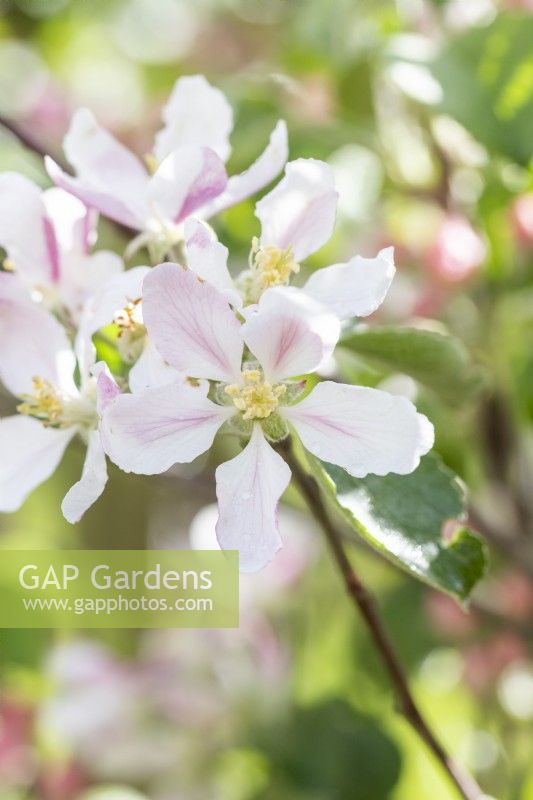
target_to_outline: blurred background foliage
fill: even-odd
[[[450,750],[475,773],[489,798],[533,800],[533,584],[533,548],[531,480],[533,399],[533,181],[531,166],[533,122],[533,4],[526,0],[156,0],[0,0],[0,114],[56,155],[73,109],[84,104],[139,154],[148,153],[163,103],[178,75],[201,72],[227,93],[237,113],[230,172],[242,169],[260,152],[277,117],[289,124],[291,155],[327,159],[335,169],[340,195],[338,229],[332,241],[309,261],[311,269],[394,244],[398,273],[384,309],[339,353],[338,369],[344,379],[409,394],[436,424],[438,452],[468,485],[471,522],[491,541],[492,569],[475,594],[469,613],[358,547],[358,569],[375,592],[423,709]],[[392,690],[320,547],[319,535],[298,511],[298,497],[290,493],[282,521],[286,549],[259,579],[242,579],[242,625],[240,631],[86,632],[67,637],[55,631],[1,631],[0,800],[197,800],[406,800],[456,797],[436,765],[393,708]],[[0,518],[2,548],[187,546],[190,535],[209,541],[214,527],[212,465],[228,456],[224,442],[208,459],[151,479],[112,472],[109,490],[74,530],[60,517],[59,501],[81,467],[81,454],[73,447],[55,477],[33,494],[20,513]],[[216,227],[239,268],[258,229],[251,201],[225,212]],[[452,333],[458,340],[422,363],[411,355],[413,344],[372,324]],[[41,160],[0,127],[0,170],[18,170],[46,186]],[[123,252],[126,242],[102,219],[99,245]],[[0,395],[0,413],[9,413],[12,401]]]

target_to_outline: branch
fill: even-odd
[[[394,686],[401,711],[407,720],[437,758],[464,800],[481,800],[483,793],[473,777],[463,771],[447,753],[426,722],[411,693],[407,679],[393,645],[384,627],[373,599],[353,569],[344,548],[342,536],[330,519],[323,502],[318,484],[313,477],[303,470],[291,447],[290,440],[285,440],[278,447],[292,470],[293,478],[312,513],[322,527],[330,549],[344,580],[346,590],[354,605],[362,616],[376,648]]]

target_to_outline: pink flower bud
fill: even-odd
[[[426,253],[426,263],[427,267],[434,277],[445,284],[458,283],[468,279],[479,269],[486,257],[486,246],[482,238],[474,230],[467,219],[455,214],[449,214],[444,219],[437,233],[435,241]]]

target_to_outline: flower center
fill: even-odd
[[[292,274],[298,273],[300,269],[299,263],[295,260],[291,246],[283,250],[273,245],[260,246],[256,237],[253,241],[250,257],[250,268],[254,282],[261,291],[271,287],[288,284]]]
[[[41,421],[45,427],[60,426],[62,421],[62,417],[64,412],[64,404],[59,395],[55,387],[48,380],[36,376],[32,380],[34,392],[21,395],[22,403],[17,406],[17,411],[21,414],[33,417]]]
[[[231,397],[236,408],[243,413],[243,420],[266,419],[276,410],[280,403],[280,399],[286,392],[286,386],[282,384],[272,385],[264,380],[261,371],[257,369],[248,369],[241,372],[242,384],[232,384],[225,387],[225,392]]]
[[[44,427],[66,428],[76,425],[85,428],[91,428],[97,423],[97,415],[95,399],[88,396],[80,396],[72,397],[64,395],[49,381],[40,377],[34,377],[32,380],[34,392],[21,395],[22,402],[17,406],[17,410],[20,414],[32,417],[40,421]],[[94,381],[91,388],[94,388]]]

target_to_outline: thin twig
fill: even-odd
[[[32,151],[42,158],[50,154],[50,151],[31,135],[18,126],[15,122],[0,114],[0,126],[11,133],[15,137],[16,137],[23,146]],[[65,164],[59,156],[53,155],[54,160],[63,168],[67,168]]]
[[[346,589],[355,606],[362,616],[379,654],[396,690],[401,712],[439,761],[458,790],[463,800],[480,800],[483,796],[483,792],[472,776],[462,770],[448,754],[437,739],[422,715],[411,693],[407,679],[393,645],[384,627],[373,599],[355,572],[345,551],[341,534],[331,520],[326,509],[316,480],[303,469],[293,452],[289,439],[277,446],[291,468],[294,480],[314,516],[321,525],[332,553],[344,580]]]

